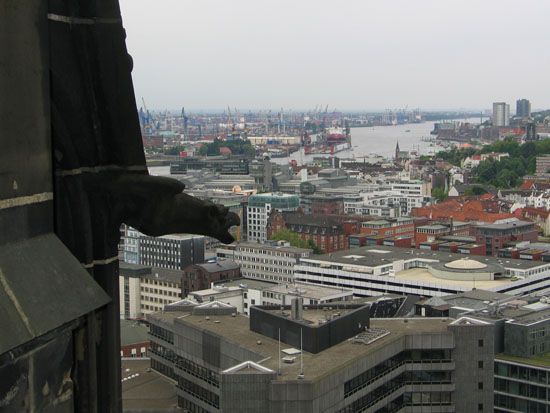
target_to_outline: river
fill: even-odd
[[[360,157],[373,153],[387,157],[394,157],[396,144],[399,141],[400,151],[418,150],[421,154],[429,153],[430,149],[438,149],[438,147],[430,147],[430,142],[421,141],[423,137],[431,137],[430,133],[433,129],[436,122],[431,121],[415,124],[409,124],[390,126],[381,126],[371,127],[351,128],[351,137],[352,149],[339,152],[335,155],[341,158],[347,158]],[[280,164],[286,164],[290,159],[294,159],[300,163],[300,154],[297,152],[291,154],[289,158],[274,158],[273,161]],[[319,156],[328,156],[320,154],[313,154],[311,155],[302,155],[303,161],[308,162]],[[479,123],[479,118],[461,120],[466,122]]]

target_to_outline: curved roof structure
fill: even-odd
[[[450,262],[445,264],[444,266],[451,269],[466,270],[477,270],[486,268],[488,264],[485,264],[476,260],[466,258],[462,258]]]

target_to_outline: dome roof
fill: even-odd
[[[483,269],[487,267],[487,265],[478,261],[472,259],[464,258],[459,259],[445,264],[445,267],[453,269],[466,270],[476,270]]]

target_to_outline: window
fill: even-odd
[[[483,390],[483,382],[478,382],[478,390]]]
[[[479,369],[483,369],[483,363],[484,365],[483,361],[478,361],[478,367]]]
[[[478,406],[478,411],[483,411],[483,403],[479,403]]]
[[[483,339],[479,339],[478,342],[478,347],[483,347],[484,345],[484,341]]]

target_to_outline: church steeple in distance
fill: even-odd
[[[395,160],[398,160],[399,159],[400,149],[398,140],[396,144],[395,155]]]

